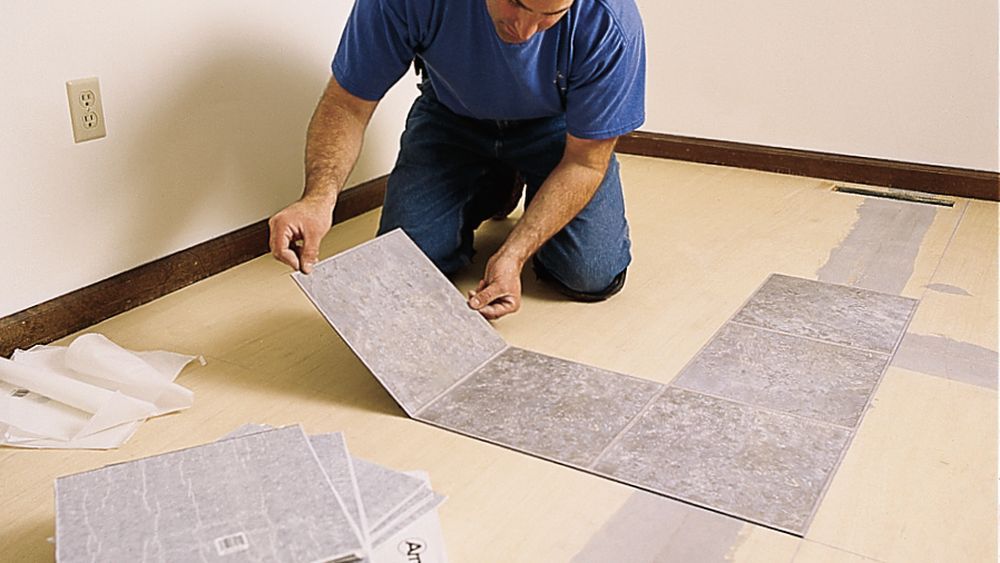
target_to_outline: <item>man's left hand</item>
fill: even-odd
[[[521,283],[520,276],[523,264],[517,260],[506,257],[500,254],[496,254],[487,263],[483,279],[479,283],[475,290],[469,292],[469,306],[481,313],[487,320],[496,320],[503,316],[517,311],[521,304]]]

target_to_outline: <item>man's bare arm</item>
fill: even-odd
[[[276,259],[305,273],[309,273],[318,258],[320,240],[331,227],[333,210],[339,194],[356,162],[362,146],[364,133],[378,102],[363,100],[344,90],[332,76],[308,126],[305,162],[306,181],[303,196],[270,219],[270,249]]]
[[[490,320],[519,310],[521,299],[520,273],[527,261],[546,242],[574,218],[590,201],[603,180],[617,139],[589,140],[567,135],[566,149],[560,162],[542,185],[523,215],[497,253],[488,261],[484,277],[475,291],[471,292],[469,304]]]

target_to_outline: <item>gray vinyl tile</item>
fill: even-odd
[[[373,529],[383,525],[411,500],[427,488],[426,484],[419,478],[384,467],[378,464],[357,458],[352,458],[360,495],[368,526]]]
[[[332,560],[346,554],[361,552],[361,543],[300,427],[289,427],[224,440],[59,478],[56,482],[56,540],[58,561],[209,561],[229,557],[238,560]]]
[[[381,526],[371,531],[372,539],[372,545],[377,547],[408,526],[439,506],[445,501],[446,497],[433,491],[428,487],[410,500],[400,510],[396,517],[386,522]]]
[[[677,388],[668,388],[642,414],[639,418],[600,458],[594,466],[596,472],[642,488],[718,510],[745,519],[800,535],[804,534],[813,510],[850,437],[847,429],[760,410],[752,407]]]
[[[363,538],[367,535],[367,523],[363,513],[363,507],[352,460],[342,433],[337,433],[310,436],[309,440],[320,463],[341,500],[345,509],[352,520],[359,535]]]
[[[508,349],[421,412],[417,418],[466,434],[560,462],[586,467],[662,388],[660,384],[516,348]]]
[[[758,328],[728,322],[672,383],[676,386],[790,414],[851,428],[856,427],[889,359],[888,355],[796,337]]]
[[[899,339],[916,305],[916,300],[877,292],[774,274],[761,287],[733,319],[734,322],[776,330],[794,335],[890,354]]]
[[[803,535],[813,512],[917,303],[913,300],[865,290],[778,275],[771,276],[670,387],[589,366],[507,346],[489,324],[467,306],[464,298],[401,231],[395,231],[320,263],[311,276],[296,275],[296,279],[331,324],[411,417],[466,435],[555,461],[793,534]],[[356,459],[354,465],[363,506],[372,527],[387,526],[391,512],[416,498],[418,483],[384,481],[373,468]]]
[[[505,342],[478,313],[470,309],[462,295],[433,265],[402,231],[397,230],[318,263],[311,275],[294,274],[295,279],[326,318],[406,412],[411,415],[423,406],[505,347]]]

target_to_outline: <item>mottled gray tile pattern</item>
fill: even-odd
[[[505,347],[505,342],[479,314],[468,307],[466,300],[401,231],[397,230],[319,263],[310,275],[295,274],[295,279],[336,330],[408,414],[412,414]]]
[[[309,436],[309,441],[315,452],[318,459],[352,520],[359,535],[367,536],[367,529],[352,460],[350,456],[344,439],[341,433],[326,434]]]
[[[668,388],[598,461],[594,468],[599,473],[650,490],[713,508],[740,517],[797,534],[803,534],[813,509],[849,440],[850,432],[846,429],[763,411],[744,405],[677,388]]]
[[[374,463],[357,458],[353,458],[354,467],[361,497],[369,528],[373,529],[382,525],[395,514],[410,500],[426,489],[425,483],[419,478],[395,471]]]
[[[852,428],[857,425],[889,359],[888,355],[786,335],[758,328],[728,322],[674,381],[674,385],[752,405]]]
[[[509,348],[419,414],[421,419],[493,442],[547,458],[584,467],[590,464],[603,449],[662,387],[662,385],[589,366],[516,348]]]
[[[248,423],[241,426],[219,439],[222,440],[235,438],[266,431],[274,430],[275,427],[268,425],[264,425],[252,423]]]
[[[406,505],[396,517],[386,522],[377,529],[372,530],[372,545],[377,547],[414,522],[443,503],[446,498],[428,488],[406,504]]]
[[[834,343],[886,353],[892,351],[904,329],[917,302],[913,299],[775,274],[771,276],[744,307],[738,312],[732,321]]]
[[[251,560],[300,561],[330,560],[363,548],[300,427],[292,427],[230,439],[60,478],[56,482],[56,527],[57,559],[62,562],[88,561],[196,561]]]
[[[295,277],[334,327],[411,416],[454,431],[616,479],[769,526],[801,535],[916,305],[917,301],[876,292],[780,275],[771,276],[670,387],[505,345],[492,327],[466,306],[466,301],[399,230],[321,263],[312,275]],[[389,526],[387,514],[422,504],[415,484],[380,482],[374,469],[356,464],[360,493],[372,527]],[[365,481],[377,484],[380,495],[367,497]]]

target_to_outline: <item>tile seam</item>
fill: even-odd
[[[596,457],[588,464],[584,466],[587,471],[596,473],[596,467],[601,459],[613,446],[617,444],[620,440],[637,422],[667,390],[670,385],[662,384],[658,384],[662,387],[654,393],[651,397],[637,412],[608,442],[598,453]]]
[[[726,510],[715,506],[708,502],[696,500],[686,495],[655,488],[651,486],[596,470],[589,467],[528,451],[519,447],[481,436],[477,434],[448,425],[424,419],[414,419],[428,425],[491,445],[558,465],[632,488],[636,490],[648,493],[742,522],[799,538],[804,539],[804,530],[798,531],[743,514],[743,512]]]
[[[770,273],[765,278],[749,296],[745,298],[736,310],[731,314],[727,320],[720,325],[708,339],[698,350],[665,385],[672,385],[694,362],[708,347],[723,329],[726,323],[732,322],[739,313],[744,310],[751,301],[774,276],[780,274]]]
[[[845,445],[837,461],[834,465],[826,481],[820,491],[816,501],[805,523],[803,530],[803,538],[808,531],[819,512],[827,494],[838,472],[852,447],[866,416],[871,409],[875,398],[891,366],[896,353],[916,313],[918,307],[922,303],[922,299],[913,299],[914,302],[898,335],[891,351],[872,390],[869,394],[856,426],[851,432]]]
[[[732,398],[698,389],[678,382],[687,369],[697,361],[711,345],[718,340],[718,336],[725,329],[724,325],[676,376],[669,385],[678,388],[716,398],[779,414],[785,414],[796,418],[815,421],[851,430],[858,428],[871,397],[874,393],[878,383],[884,374],[886,367],[890,365],[894,354],[858,348],[784,332],[754,325],[729,320],[730,324],[763,331],[795,339],[799,339],[832,346],[853,351],[866,352],[884,358],[883,364],[876,379],[871,391],[866,393],[867,399],[856,424],[849,426],[780,410],[775,408],[754,404],[740,399]],[[901,336],[896,345],[897,349],[901,340]],[[911,308],[911,315],[915,308]]]
[[[858,351],[866,352],[889,357],[893,356],[893,350],[883,351],[825,340],[819,338],[796,334],[780,330],[741,321],[729,320],[730,323],[746,327],[759,329],[781,335],[809,340],[815,342]],[[902,326],[906,327],[909,323],[907,322]],[[911,311],[915,309],[914,305],[911,309]]]
[[[858,426],[851,427],[843,425],[783,411],[768,407],[756,405],[743,401],[695,389],[676,383],[669,386],[671,387],[692,393],[731,403],[775,415],[784,416],[798,420],[845,430],[852,433]],[[863,415],[858,417],[859,425]]]
[[[492,355],[466,374],[455,381],[444,390],[414,411],[411,417],[416,418],[422,415],[423,412],[467,380],[477,373],[503,353],[513,347],[504,341],[504,347]]]

